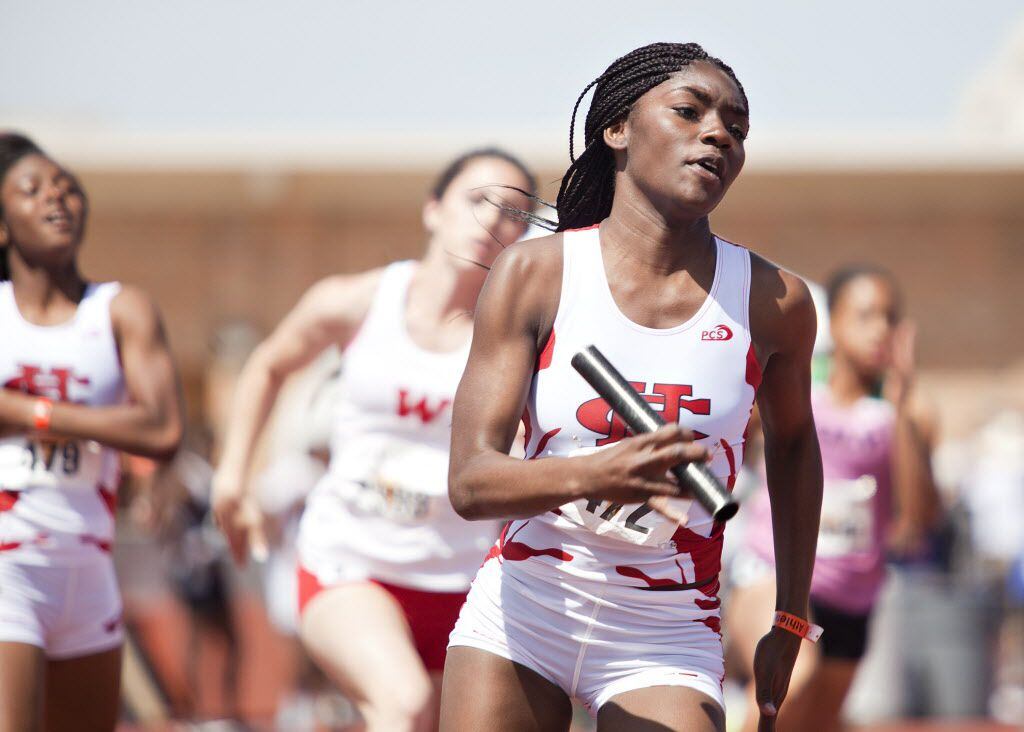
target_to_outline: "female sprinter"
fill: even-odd
[[[577,697],[596,714],[598,730],[724,730],[718,575],[723,531],[699,505],[673,498],[676,511],[689,514],[682,523],[668,520],[645,503],[649,497],[680,495],[665,471],[675,463],[710,460],[711,469],[730,484],[742,460],[744,430],[756,395],[764,419],[780,575],[776,608],[804,625],[821,493],[820,457],[810,407],[810,359],[816,320],[808,289],[798,278],[711,233],[708,218],[743,166],[749,112],[745,93],[730,68],[695,44],[658,43],[635,50],[614,62],[598,79],[585,127],[586,148],[564,176],[557,203],[559,234],[509,249],[497,259],[480,300],[471,354],[454,406],[450,490],[454,507],[469,519],[513,517],[476,578],[451,638],[442,699],[442,730],[565,730],[570,722],[570,697]],[[653,434],[632,437],[570,365],[572,355],[595,343],[670,424]],[[801,637],[775,626],[760,642],[754,668],[767,728],[784,696]],[[526,461],[507,456],[521,414],[527,427]]]
[[[474,573],[497,532],[493,524],[469,524],[456,515],[446,494],[451,405],[467,356],[476,301],[490,265],[499,252],[522,236],[526,226],[488,201],[503,197],[505,208],[528,205],[527,195],[511,189],[534,191],[533,177],[519,161],[501,150],[487,149],[464,154],[442,172],[422,213],[430,241],[422,262],[406,261],[361,274],[330,277],[315,285],[248,361],[238,381],[235,411],[230,417],[223,456],[214,481],[214,510],[238,560],[243,559],[258,516],[247,491],[253,448],[285,376],[313,360],[332,344],[344,350],[342,406],[336,417],[329,470],[309,497],[298,536],[300,637],[313,658],[359,708],[370,731],[429,730],[436,726],[439,681],[448,637]]]
[[[166,459],[178,449],[183,421],[175,370],[157,310],[149,297],[133,287],[87,281],[80,273],[77,260],[87,219],[87,200],[75,177],[23,136],[0,134],[0,424],[0,730],[113,730],[117,718],[122,644],[121,601],[110,552],[113,539],[119,451]]]
[[[827,287],[833,347],[827,382],[813,388],[812,403],[821,448],[825,480],[823,508],[811,589],[811,612],[815,622],[825,629],[819,649],[810,645],[802,651],[795,667],[789,702],[779,721],[782,730],[838,730],[841,707],[866,646],[871,610],[882,584],[887,547],[904,556],[919,550],[938,516],[939,500],[929,467],[933,424],[913,389],[912,335],[907,326],[900,326],[900,297],[894,278],[882,269],[861,266],[844,269],[833,277]],[[748,665],[774,593],[772,523],[767,495],[759,492],[750,504],[745,548],[733,563],[734,588],[726,614],[732,641],[744,665]],[[756,715],[751,715],[745,728],[754,731]]]

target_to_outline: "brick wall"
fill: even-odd
[[[191,395],[195,392],[213,333],[224,322],[242,318],[269,330],[312,282],[327,273],[355,271],[397,258],[416,256],[424,246],[419,210],[431,176],[417,172],[201,172],[80,170],[91,199],[91,223],[83,256],[86,273],[95,278],[116,278],[142,285],[160,301]],[[716,231],[806,276],[821,280],[836,266],[855,261],[876,262],[892,269],[904,284],[910,312],[919,324],[919,360],[925,372],[955,375],[957,384],[972,383],[964,399],[976,388],[994,389],[993,375],[1024,358],[1024,326],[1019,299],[1024,277],[1024,172],[755,172],[743,175],[712,220]],[[558,173],[546,172],[540,180],[553,181]]]

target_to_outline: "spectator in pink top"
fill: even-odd
[[[914,388],[913,326],[901,319],[900,295],[893,275],[873,267],[850,267],[835,274],[827,287],[834,350],[827,379],[812,391],[812,404],[822,455],[824,479],[823,505],[811,591],[811,617],[826,630],[819,645],[803,644],[793,673],[786,705],[781,709],[778,730],[838,730],[841,707],[867,643],[868,620],[884,579],[886,553],[911,554],[921,550],[927,533],[939,516],[939,501],[929,465],[935,424]],[[766,491],[758,491],[745,509],[749,518],[746,546],[734,563],[734,590],[727,609],[731,645],[745,669],[751,666],[756,643],[770,623],[775,599],[774,555],[770,508]],[[745,730],[754,731],[758,717],[752,688]]]

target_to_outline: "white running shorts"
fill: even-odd
[[[49,566],[21,564],[0,556],[0,642],[22,642],[42,648],[48,658],[58,660],[85,656],[115,648],[123,642],[122,603],[113,563],[107,555],[77,566]]]
[[[658,686],[687,686],[708,695],[724,709],[722,686],[724,670],[718,602],[697,591],[654,591],[582,582],[573,578],[571,585],[555,576],[543,577],[522,570],[513,562],[491,558],[480,568],[449,641],[449,647],[466,646],[481,649],[525,666],[563,689],[568,696],[578,698],[595,715],[602,705],[615,696],[636,689]]]

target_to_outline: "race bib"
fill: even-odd
[[[877,484],[874,476],[866,475],[854,480],[826,479],[824,483],[821,517],[817,549],[818,557],[836,557],[869,550],[874,540],[874,502],[877,491]]]
[[[666,518],[645,503],[631,503],[621,504],[605,501],[581,499],[564,505],[559,508],[563,517],[601,536],[607,536],[636,545],[659,546],[669,543],[678,527],[677,523]],[[669,498],[668,503],[670,508],[682,515],[693,514],[701,510],[689,499]],[[569,453],[567,457],[577,457],[614,447],[617,443],[607,446],[579,448]]]
[[[446,452],[416,443],[402,442],[390,438],[377,444],[361,444],[366,462],[361,477],[349,477],[348,482],[350,487],[347,497],[358,511],[384,517],[401,523],[423,523],[435,518],[449,501],[447,487],[448,457]]]
[[[69,440],[19,436],[0,439],[0,488],[15,491],[21,491],[36,487],[56,487],[60,486],[93,488],[99,484],[103,468],[103,451],[100,445],[92,441]]]

